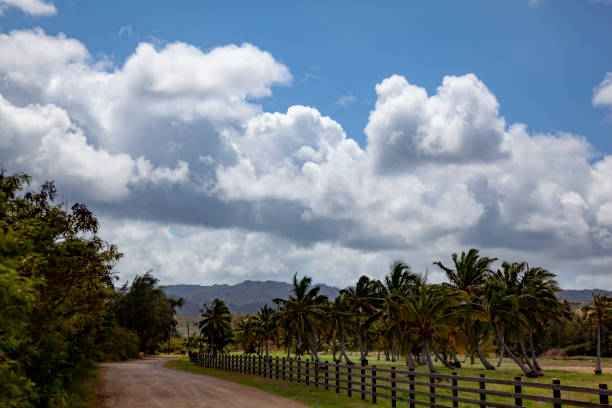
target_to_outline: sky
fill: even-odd
[[[612,288],[612,0],[492,0],[384,2],[348,1],[321,2],[149,1],[0,0],[0,167],[9,172],[27,172],[37,183],[54,179],[63,201],[85,203],[100,217],[102,238],[118,245],[124,256],[115,269],[122,282],[152,269],[164,284],[238,283],[246,279],[288,281],[295,272],[313,277],[314,281],[340,286],[352,285],[362,274],[381,279],[395,260],[401,260],[436,283],[445,276],[431,262],[450,263],[452,253],[479,247],[481,255],[543,267],[557,274],[562,288]]]

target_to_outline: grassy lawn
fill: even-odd
[[[169,368],[181,369],[247,385],[302,402],[313,407],[351,407],[372,406],[370,396],[366,396],[365,404],[361,399],[358,391],[353,391],[353,398],[348,398],[343,390],[338,396],[330,385],[330,391],[325,391],[322,386],[317,388],[300,383],[265,378],[257,376],[196,367],[185,358],[169,362]],[[488,378],[511,380],[520,375],[524,381],[543,383],[551,383],[553,378],[560,380],[561,384],[595,388],[602,383],[612,386],[612,368],[609,361],[604,362],[604,374],[596,377],[590,369],[591,360],[578,359],[566,360],[551,360],[540,362],[550,368],[545,368],[545,376],[534,379],[527,379],[518,368],[508,361],[494,371],[487,371],[479,364],[470,365],[469,362],[460,369],[450,370],[439,366],[440,373],[449,374],[454,370],[460,376],[478,377],[482,373]],[[562,398],[593,402],[599,402],[598,396],[562,391]],[[404,362],[393,362],[377,361],[375,357],[370,359],[370,364],[380,368],[389,368],[394,365],[397,369],[406,370]],[[523,387],[523,393],[552,397],[552,390]],[[486,384],[487,389],[509,392],[514,392],[514,387],[506,385]],[[515,400],[505,397],[487,396],[488,401],[512,404]],[[528,407],[547,406],[543,403],[524,399],[523,404]],[[475,389],[479,387],[477,383],[459,381],[459,386]],[[470,392],[459,392],[459,397],[478,399],[478,395]],[[390,406],[390,400],[378,397],[378,405]],[[352,380],[359,382],[359,368],[354,367]],[[416,391],[429,392],[429,385],[416,387]],[[450,391],[437,388],[436,392],[441,395],[450,395]],[[321,361],[331,361],[331,356],[321,355]],[[426,377],[417,377],[417,381],[428,382]],[[377,384],[388,385],[387,381],[379,379]],[[448,400],[438,399],[441,404],[449,404]],[[450,385],[449,381],[441,381],[440,385]],[[409,406],[401,402],[397,402],[398,407]],[[429,398],[417,396],[417,399],[428,401]],[[408,393],[398,393],[398,396],[408,397]],[[403,388],[408,388],[408,384],[397,384]],[[460,404],[461,408],[471,406],[467,404]],[[378,376],[383,377],[387,374],[378,372]],[[330,371],[330,384],[334,375]],[[359,384],[354,384],[352,388],[359,388]],[[378,389],[377,394],[386,392]],[[407,378],[399,374],[397,378]],[[274,357],[281,355],[276,353]]]
[[[186,371],[197,374],[205,375],[257,388],[267,392],[301,402],[312,407],[321,408],[346,408],[371,407],[372,403],[365,403],[359,399],[359,396],[354,394],[352,399],[347,398],[345,394],[336,395],[334,391],[325,391],[323,387],[315,388],[313,385],[307,386],[305,384],[265,378],[247,374],[242,374],[199,367],[192,364],[187,357],[183,357],[168,362],[163,365],[167,368]]]

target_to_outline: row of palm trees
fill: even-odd
[[[486,369],[494,370],[496,366],[485,358],[495,349],[499,356],[497,366],[501,365],[504,356],[508,356],[530,377],[542,375],[543,371],[536,357],[534,334],[541,332],[549,322],[565,317],[570,309],[555,296],[559,288],[554,274],[540,267],[531,267],[525,262],[503,262],[500,268],[493,270],[494,258],[480,257],[478,249],[471,249],[466,253],[452,255],[453,265],[446,266],[440,262],[433,263],[446,274],[448,282],[441,284],[428,284],[426,276],[414,273],[406,263],[396,262],[382,281],[363,276],[351,287],[341,290],[336,298],[331,300],[320,294],[320,288],[312,285],[311,278],[293,276],[293,287],[287,299],[274,299],[275,309],[265,306],[255,315],[243,316],[237,324],[238,340],[244,350],[269,354],[269,344],[273,343],[286,350],[288,358],[293,353],[297,356],[306,354],[319,361],[319,351],[329,349],[335,361],[344,359],[347,364],[355,364],[346,353],[347,348],[359,348],[361,364],[367,364],[368,353],[375,349],[393,361],[404,359],[409,368],[414,368],[418,365],[427,365],[430,371],[435,372],[434,358],[449,368],[461,367],[456,350],[463,350],[472,361],[477,357]],[[215,303],[203,313],[202,332],[216,326],[210,322]]]

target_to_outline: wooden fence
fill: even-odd
[[[205,354],[189,353],[190,360],[198,366],[267,377],[271,379],[293,381],[339,393],[345,391],[350,398],[353,394],[359,395],[363,401],[368,395],[372,403],[376,405],[379,399],[389,400],[391,407],[396,407],[397,401],[407,402],[411,408],[417,406],[440,407],[459,407],[459,402],[470,406],[506,408],[528,406],[523,404],[537,404],[537,406],[551,406],[555,408],[565,406],[590,407],[609,407],[609,397],[612,393],[605,384],[599,384],[599,388],[592,388],[564,385],[554,378],[551,383],[522,381],[520,376],[510,380],[487,378],[482,374],[478,377],[459,376],[455,374],[440,374],[392,368],[378,368],[374,365],[368,366],[349,365],[343,364],[250,355],[221,355],[213,356]],[[538,389],[539,393],[525,391],[525,389]]]

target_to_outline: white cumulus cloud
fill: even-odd
[[[2,15],[3,9],[9,7],[13,7],[18,8],[25,13],[32,15],[53,15],[57,13],[57,9],[53,4],[49,3],[39,0],[0,0],[0,15]]]

